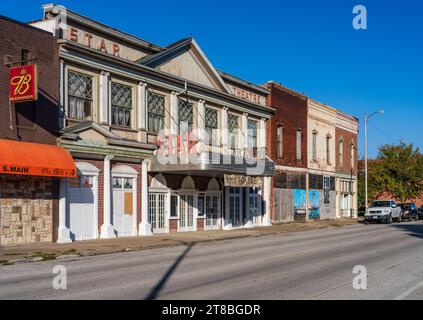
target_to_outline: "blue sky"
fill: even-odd
[[[192,33],[215,67],[259,84],[269,80],[273,80],[362,119],[364,113],[384,108],[386,115],[372,118],[369,128],[369,151],[371,156],[376,156],[378,146],[403,139],[423,148],[423,79],[422,42],[423,24],[423,2],[419,0],[404,0],[400,2],[391,0],[320,0],[219,1],[175,1],[124,1],[114,2],[93,0],[79,1],[57,1],[57,3],[77,12],[157,44],[166,45]],[[41,5],[50,1],[26,0],[1,0],[0,5],[0,14],[24,21],[39,19],[42,15]],[[352,10],[356,4],[366,5],[368,12],[368,30],[355,31],[352,26],[353,15]],[[361,126],[359,153],[363,153],[363,130]]]

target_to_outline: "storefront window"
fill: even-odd
[[[86,120],[91,119],[92,115],[93,89],[93,78],[90,76],[75,72],[69,70],[68,75],[68,114],[71,119],[80,120]]]
[[[165,111],[165,96],[157,94],[152,92],[148,92],[148,131],[152,131],[157,133],[164,129]]]
[[[205,201],[204,196],[199,196],[198,199],[198,216],[202,217],[202,215],[203,217],[205,213],[204,210],[204,203]]]
[[[170,204],[171,208],[170,209],[170,216],[173,217],[177,217],[178,215],[178,196],[176,195],[171,195]]]
[[[132,98],[132,88],[128,86],[112,82],[111,86],[112,102],[112,124],[125,127],[131,127]]]

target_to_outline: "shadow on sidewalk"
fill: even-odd
[[[155,300],[169,279],[176,270],[178,266],[186,256],[191,250],[195,244],[196,243],[192,243],[188,245],[188,246],[184,251],[173,264],[167,271],[156,285],[154,288],[152,288],[148,295],[143,299],[145,300]]]

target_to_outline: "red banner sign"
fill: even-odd
[[[11,68],[9,74],[9,98],[11,102],[17,102],[36,101],[38,98],[38,70],[37,65],[29,65]]]

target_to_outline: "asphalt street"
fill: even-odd
[[[297,233],[290,235],[277,235],[222,241],[193,245],[79,258],[67,261],[55,261],[21,264],[0,267],[0,299],[204,299],[208,300],[233,299],[247,300],[254,299],[423,299],[423,222],[386,225],[357,225],[335,229],[320,230]],[[66,268],[67,290],[55,290],[52,283],[56,276],[52,271],[59,264]],[[364,266],[367,272],[367,290],[358,290],[353,287],[353,281],[357,274],[352,274],[355,266]]]

